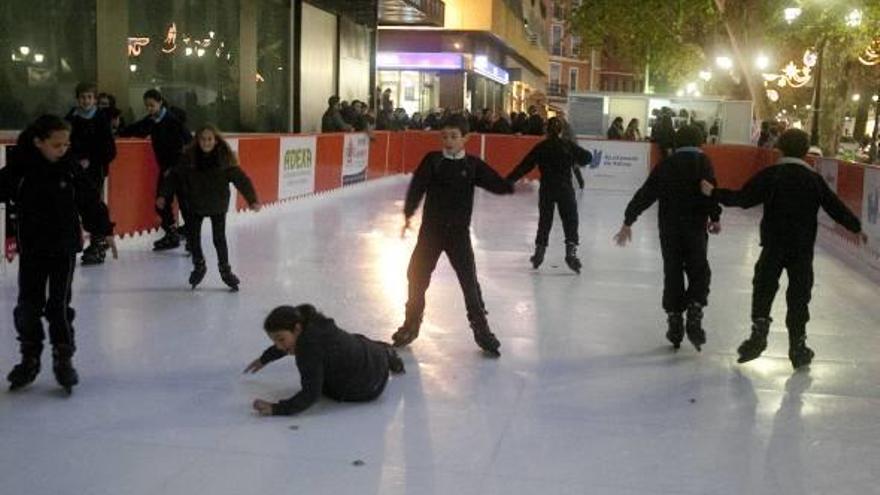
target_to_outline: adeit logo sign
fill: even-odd
[[[591,150],[592,158],[588,168],[594,169],[600,167],[602,163],[603,154],[603,150],[594,148]]]
[[[286,172],[291,172],[311,168],[312,160],[312,151],[308,148],[302,148],[298,149],[290,149],[285,152],[283,167]]]

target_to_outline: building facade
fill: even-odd
[[[599,76],[596,51],[583,47],[579,37],[570,32],[568,24],[571,13],[582,4],[582,0],[549,0],[550,15],[547,20],[547,33],[550,52],[550,62],[547,87],[550,106],[560,109],[566,108],[569,93],[573,93],[594,90],[599,82]]]
[[[375,80],[375,33],[379,8],[379,0],[51,0],[35,8],[30,0],[5,0],[0,3],[0,77],[0,129],[20,129],[40,113],[65,113],[74,102],[74,88],[78,82],[96,82],[100,91],[112,93],[128,122],[144,114],[140,95],[148,88],[159,88],[174,106],[185,110],[190,128],[212,121],[226,131],[243,132],[317,131],[327,98],[334,93],[369,100]],[[419,2],[415,0],[381,0],[388,4]]]
[[[408,113],[425,112],[438,108],[479,110],[485,108],[505,112],[522,110],[531,94],[544,91],[549,60],[544,37],[542,33],[546,11],[542,3],[529,0],[446,0],[442,27],[419,27],[392,25],[380,19],[377,62],[379,87],[383,90],[390,89],[393,106],[406,109]]]

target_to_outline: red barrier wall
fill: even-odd
[[[730,189],[739,189],[754,175],[765,167],[774,163],[778,158],[778,152],[768,149],[742,145],[707,145],[702,148],[712,162],[715,171],[719,186]]]
[[[271,203],[278,200],[278,194],[280,141],[278,137],[241,137],[239,141],[239,154],[240,166],[251,179],[261,203]],[[239,195],[237,207],[242,209],[246,206],[244,198]]]
[[[325,135],[319,135],[317,141],[317,155],[315,165],[316,169],[315,174],[315,185],[314,189],[316,193],[331,190],[342,186],[342,171],[344,140],[344,134],[327,134]]]
[[[116,225],[116,233],[127,234],[154,228],[158,225],[158,219],[154,208],[158,170],[150,143],[141,140],[123,139],[117,142],[117,157],[110,167],[107,202],[112,214],[112,218]]]

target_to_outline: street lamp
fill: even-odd
[[[849,27],[857,27],[861,25],[862,19],[862,14],[861,10],[857,9],[853,9],[853,10],[849,12],[845,18],[846,25]]]
[[[759,70],[764,70],[769,67],[770,63],[769,57],[763,54],[759,54],[756,58],[755,62],[756,66]]]
[[[712,75],[711,71],[705,70],[699,72],[699,78],[707,82],[712,79]]]
[[[784,18],[788,24],[792,23],[802,14],[802,9],[798,7],[791,7],[784,9]]]
[[[716,58],[716,65],[720,68],[724,70],[730,70],[733,66],[733,62],[731,58],[726,56],[720,56]]]

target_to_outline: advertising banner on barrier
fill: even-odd
[[[838,193],[838,173],[839,165],[837,160],[829,158],[819,158],[816,162],[816,171],[821,174],[823,178],[833,192]],[[835,223],[823,209],[820,209],[818,220],[820,224],[832,229]]]
[[[867,249],[876,257],[880,256],[880,169],[874,168],[865,168],[862,208],[862,214],[861,218],[863,231],[869,238]]]
[[[606,140],[595,140],[581,139],[577,142],[592,154],[593,158],[592,163],[585,168],[583,175],[588,189],[595,189],[625,191],[633,191],[640,187],[649,173],[650,143]]]
[[[317,141],[316,136],[307,136],[303,137],[280,137],[279,175],[278,196],[280,200],[313,193],[315,184],[315,173]]]
[[[347,185],[365,181],[369,159],[369,154],[370,140],[368,135],[364,133],[347,133],[344,139],[342,177],[342,184]]]

